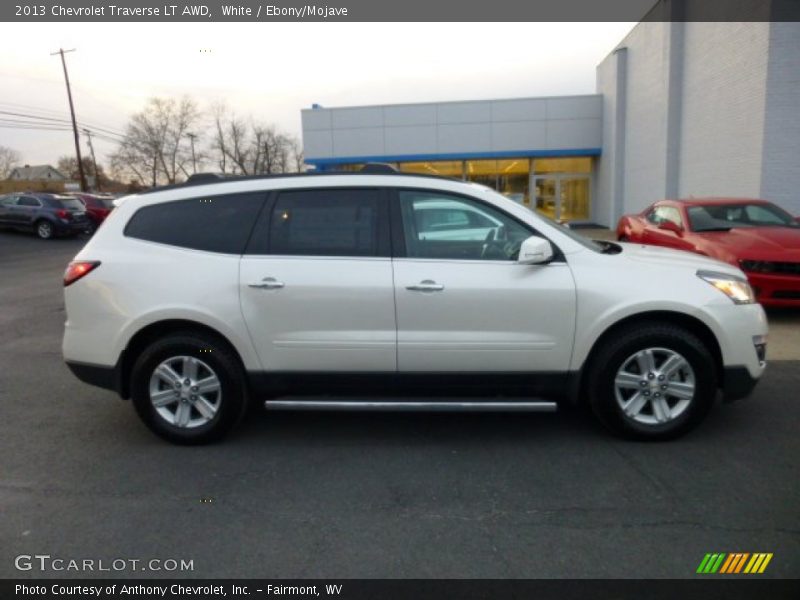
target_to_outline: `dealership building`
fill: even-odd
[[[555,219],[612,226],[622,213],[637,212],[656,200],[667,198],[717,196],[766,198],[800,215],[800,22],[641,22],[597,66],[596,94],[585,95],[331,108],[315,107],[301,112],[305,160],[310,167],[322,170],[356,170],[368,162],[391,162],[401,171],[449,176],[488,185],[516,201]]]

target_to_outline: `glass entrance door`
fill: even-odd
[[[559,221],[573,221],[588,220],[590,216],[590,179],[588,175],[570,174],[553,174],[545,176],[537,176],[534,181],[535,197],[535,210],[550,218]]]

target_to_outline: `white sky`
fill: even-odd
[[[338,106],[578,94],[595,92],[595,68],[636,23],[468,23],[446,24],[404,23],[181,23],[129,24],[1,23],[0,32],[0,111],[31,113],[66,119],[69,115],[60,59],[49,54],[61,47],[78,49],[67,57],[78,121],[121,132],[130,114],[141,109],[148,97],[191,95],[203,109],[222,99],[241,116],[251,115],[300,137],[300,109],[316,104]],[[0,128],[0,144],[17,149],[27,164],[53,163],[62,155],[75,153],[71,132],[25,130]],[[95,146],[101,163],[115,145],[98,139]],[[13,115],[0,114],[1,118],[16,119]]]

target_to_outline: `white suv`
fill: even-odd
[[[81,379],[131,398],[139,415],[154,432],[176,443],[212,441],[232,428],[251,399],[265,401],[267,408],[554,410],[558,403],[587,402],[600,420],[614,432],[638,438],[665,439],[682,434],[702,421],[720,389],[727,400],[747,395],[764,371],[767,321],[742,272],[726,264],[692,254],[652,247],[589,241],[483,186],[426,176],[345,173],[232,179],[176,186],[126,198],[71,263],[64,277],[67,319],[62,351],[69,368]]]

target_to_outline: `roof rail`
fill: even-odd
[[[367,162],[360,170],[360,172],[365,173],[397,173],[400,171],[393,165],[388,163],[372,162]]]
[[[195,173],[191,175],[187,178],[186,183],[203,183],[221,180],[225,178],[225,175],[221,173],[209,172],[204,172],[202,173]]]
[[[183,188],[201,185],[212,185],[218,183],[255,180],[288,179],[292,178],[313,177],[376,175],[384,174],[402,177],[420,177],[434,179],[455,179],[449,177],[431,174],[400,172],[390,164],[370,163],[374,166],[366,170],[354,171],[312,171],[276,174],[250,175],[227,175],[215,173],[201,173],[191,176],[185,182],[153,187],[137,193],[143,195],[179,188]]]

